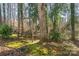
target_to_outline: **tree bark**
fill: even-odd
[[[6,23],[6,19],[5,10],[5,3],[3,3],[3,14],[4,20],[3,18],[3,23]]]
[[[0,24],[2,24],[2,19],[1,8],[1,3],[0,5]]]
[[[73,3],[70,4],[71,10],[71,39],[74,40],[75,40],[75,4]]]
[[[38,11],[39,19],[40,31],[40,38],[43,39],[47,39],[47,35],[46,24],[45,11],[45,4],[44,3],[40,3],[39,5],[38,3]]]
[[[23,4],[22,3],[18,3],[18,38],[20,33],[21,35],[22,37],[23,29]]]

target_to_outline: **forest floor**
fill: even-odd
[[[11,39],[7,40],[9,39],[6,40],[0,39],[0,56],[31,56],[29,55],[34,56],[44,56],[42,55],[47,56],[67,56],[65,55],[69,56],[73,56],[71,55],[78,56],[79,56],[79,40],[72,41],[70,40],[66,40],[62,42],[52,42],[54,41],[48,42],[44,42],[40,44],[40,39],[36,39],[32,40],[31,38],[22,39],[24,38],[20,39],[19,40],[17,39],[18,40],[14,39],[9,40]]]

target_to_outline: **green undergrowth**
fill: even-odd
[[[28,50],[31,55],[36,56],[57,56],[61,55],[59,56],[65,55],[63,56],[70,55],[70,51],[71,53],[70,49],[72,48],[68,48],[71,46],[64,46],[62,47],[58,46],[60,47],[53,46],[55,47],[50,47],[48,48],[38,44],[35,44],[27,46],[30,48]]]
[[[58,56],[58,55],[70,55],[70,52],[71,52],[70,49],[72,49],[71,47],[66,45],[65,46],[49,46],[49,47],[44,46],[42,44],[39,44],[39,40],[34,40],[33,42],[32,40],[18,40],[18,41],[8,42],[5,44],[6,47],[11,47],[11,48],[20,48],[20,47],[23,47],[21,50],[22,52],[24,52],[25,55],[29,54],[29,55],[33,55],[33,56]],[[24,46],[24,47],[23,47]]]
[[[19,48],[26,45],[31,45],[35,44],[39,42],[39,40],[31,41],[33,40],[17,40],[19,41],[7,42],[5,45],[5,46],[13,48]]]
[[[11,38],[15,38],[19,36],[16,34],[12,34],[8,36]]]

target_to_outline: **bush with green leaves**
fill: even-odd
[[[61,33],[57,31],[53,31],[49,34],[49,38],[55,41],[61,41]]]
[[[38,55],[43,56],[41,55],[48,56],[49,55],[49,51],[48,48],[46,48],[38,44],[32,44],[34,45],[29,45],[28,47],[29,49],[27,50],[31,51],[29,53],[34,56],[40,56]]]
[[[0,34],[2,37],[3,38],[8,38],[9,36],[12,32],[12,28],[6,24],[0,24]]]

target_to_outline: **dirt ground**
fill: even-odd
[[[40,45],[47,48],[48,50],[48,48],[56,46],[56,47],[60,47],[61,49],[61,46],[63,50],[63,46],[71,46],[69,48],[71,52],[70,53],[69,55],[73,56],[71,55],[75,56],[79,56],[79,41],[78,40],[72,41],[67,41],[69,40],[65,41],[61,42],[63,43],[51,42],[44,42]],[[0,40],[0,56],[23,56],[25,54],[17,48],[13,48],[9,47],[6,46],[6,41],[8,43],[18,41],[19,42],[20,41],[24,41],[35,42],[37,40],[32,41],[34,40],[31,40],[27,39],[29,40],[15,40],[11,41],[13,40],[8,41],[7,39],[7,41],[3,40]],[[29,54],[28,52],[27,55]],[[37,43],[38,43],[38,42],[37,41]],[[71,47],[72,47],[72,48],[71,49]]]

